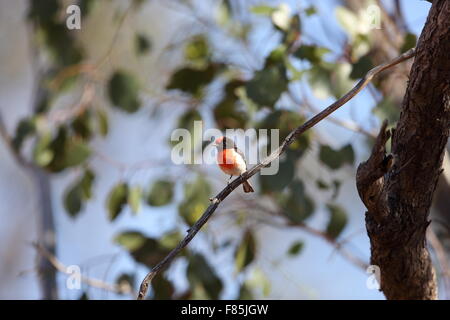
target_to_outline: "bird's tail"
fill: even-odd
[[[254,190],[248,181],[244,181],[243,184],[243,188],[245,193],[255,192],[254,191]]]

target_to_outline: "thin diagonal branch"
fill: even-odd
[[[392,60],[375,67],[368,72],[349,92],[322,111],[291,132],[284,140],[280,147],[269,155],[268,157],[257,165],[250,169],[234,180],[212,199],[210,205],[199,219],[188,231],[188,235],[160,262],[146,275],[141,284],[138,296],[138,300],[144,299],[147,293],[150,284],[152,280],[160,271],[168,266],[183,248],[185,248],[209,219],[223,200],[235,189],[244,182],[275,160],[279,158],[294,141],[298,137],[345,104],[355,96],[377,75],[383,71],[411,58],[415,55],[415,47]]]

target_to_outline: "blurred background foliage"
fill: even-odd
[[[184,127],[192,132],[194,120],[203,120],[207,127],[226,129],[280,129],[280,140],[319,110],[348,91],[372,67],[394,57],[415,45],[417,35],[407,27],[401,7],[377,1],[331,1],[326,5],[318,5],[313,1],[288,2],[274,1],[144,1],[78,0],[82,15],[82,30],[69,30],[66,26],[68,0],[29,1],[25,21],[31,26],[31,41],[34,52],[33,63],[37,72],[34,110],[16,124],[12,137],[13,150],[35,166],[52,176],[72,172],[61,199],[55,197],[52,201],[62,203],[67,215],[74,220],[87,213],[87,205],[94,199],[102,201],[105,215],[112,224],[127,214],[133,218],[165,206],[178,211],[176,222],[170,229],[156,236],[147,234],[145,225],[121,229],[111,240],[147,271],[162,259],[179,241],[209,205],[209,198],[226,185],[226,177],[206,166],[184,165],[175,168],[170,159],[170,130]],[[181,271],[170,268],[154,280],[150,299],[221,299],[227,280],[240,284],[230,297],[238,299],[270,297],[271,283],[265,271],[256,262],[263,239],[257,234],[261,225],[306,232],[322,238],[338,251],[347,246],[348,239],[341,239],[350,218],[345,201],[358,201],[355,193],[350,199],[340,197],[341,186],[352,177],[341,172],[353,172],[358,161],[368,154],[379,122],[387,118],[391,127],[396,124],[410,64],[406,63],[386,72],[369,86],[365,103],[369,113],[367,121],[333,118],[326,120],[354,134],[345,142],[314,129],[297,140],[282,157],[278,174],[257,176],[251,180],[256,187],[256,195],[231,195],[216,214],[228,217],[228,221],[221,217],[220,237],[216,237],[206,225],[202,250],[190,245],[177,259],[184,261],[186,267]],[[127,167],[112,155],[106,156],[96,150],[97,143],[111,134],[116,116],[132,117],[134,113],[149,118],[149,158]],[[144,15],[162,8],[171,12],[166,23],[174,25],[175,31],[151,30],[131,26],[135,15]],[[103,161],[122,173],[101,197],[97,192],[97,170],[92,160]],[[116,284],[135,293],[144,272],[123,272],[116,278]],[[283,247],[285,260],[301,255],[308,243],[298,237]],[[225,279],[214,259],[215,254],[225,254],[233,267],[234,279]],[[378,22],[367,13],[367,7],[377,4],[380,11],[380,30],[373,26]],[[365,258],[347,258],[363,271],[369,254],[366,246]],[[85,33],[97,31],[100,36],[89,40],[103,43],[94,50]],[[157,170],[151,178],[133,179],[141,170]],[[152,127],[152,120],[170,127],[167,135]],[[176,287],[176,277],[186,278],[188,285],[182,290]],[[310,223],[319,210],[323,212],[318,228]],[[104,41],[102,33],[106,27],[111,37]],[[126,144],[128,131],[123,130],[121,142]],[[97,21],[106,10],[111,18]],[[336,27],[326,22],[334,16]],[[79,298],[91,298],[86,291]],[[315,36],[317,27],[324,36]],[[201,153],[206,145],[194,151]]]

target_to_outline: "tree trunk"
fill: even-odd
[[[366,226],[371,244],[371,264],[380,267],[381,289],[388,299],[437,299],[437,287],[434,272],[426,245],[426,230],[430,222],[428,217],[433,195],[441,170],[443,157],[449,134],[450,116],[450,0],[434,0],[425,25],[417,45],[416,55],[410,74],[410,79],[402,105],[402,111],[396,128],[392,133],[392,155],[385,157],[385,144],[391,135],[384,124],[369,159],[358,167],[356,182],[360,196],[367,208],[366,217]]]
[[[41,168],[32,166],[31,170],[31,174],[35,180],[38,197],[38,213],[40,218],[39,225],[39,244],[43,246],[50,253],[54,256],[56,256],[56,238],[51,195],[50,175]],[[56,276],[56,270],[49,260],[38,252],[37,259],[37,268],[38,266],[42,294],[42,298],[46,300],[54,300],[58,299],[58,294]]]

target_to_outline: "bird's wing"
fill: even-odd
[[[234,148],[237,153],[242,157],[246,165],[246,170],[247,168],[247,164],[245,156],[243,152],[239,149],[238,149],[236,145],[235,144]]]

